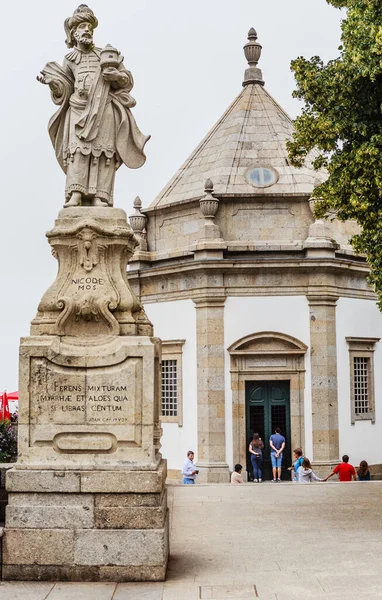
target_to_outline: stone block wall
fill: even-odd
[[[7,527],[3,542],[3,578],[10,580],[119,581],[147,581],[164,580],[167,566],[168,546],[168,523],[167,492],[164,487],[166,475],[166,466],[163,461],[157,472],[149,471],[35,471],[13,470],[8,473],[7,484],[10,504],[6,508]]]

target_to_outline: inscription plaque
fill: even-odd
[[[137,386],[141,364],[141,358],[128,358],[116,366],[89,368],[63,367],[58,366],[45,358],[32,358],[31,363],[30,396],[30,424],[40,425],[49,423],[62,424],[85,425],[101,424],[132,425],[136,423],[136,414]]]

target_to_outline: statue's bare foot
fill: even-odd
[[[81,204],[81,193],[79,192],[73,192],[69,200],[64,204],[64,208],[75,206],[80,206]]]
[[[102,200],[101,198],[97,197],[95,197],[93,201],[93,206],[101,207],[102,206],[104,207],[108,206],[107,202]]]

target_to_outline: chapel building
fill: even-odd
[[[290,478],[285,468],[291,464],[293,448],[302,447],[317,473],[326,475],[345,452],[354,466],[364,459],[377,471],[382,459],[380,444],[382,433],[382,320],[374,294],[367,284],[368,268],[364,258],[354,254],[348,238],[357,230],[354,224],[314,219],[311,192],[327,175],[313,170],[310,158],[301,170],[290,166],[285,142],[293,133],[292,121],[266,90],[258,62],[262,51],[255,30],[251,29],[244,49],[249,65],[245,72],[242,90],[210,131],[148,208],[143,209],[138,197],[130,221],[140,243],[130,265],[129,280],[153,323],[155,334],[163,339],[161,418],[163,431],[162,454],[167,459],[170,474],[178,474],[188,450],[195,449],[200,481],[226,483],[235,463],[241,463],[251,477],[248,445],[253,433],[258,432],[265,442],[263,479],[271,478],[268,437],[280,426],[287,442],[284,457],[284,478]]]

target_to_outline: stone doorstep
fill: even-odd
[[[29,492],[50,493],[54,492],[69,493],[160,493],[165,485],[167,468],[166,461],[162,460],[157,471],[137,471],[133,470],[117,471],[107,470],[91,471],[73,471],[26,469],[12,469],[7,473],[6,486],[8,492]]]

